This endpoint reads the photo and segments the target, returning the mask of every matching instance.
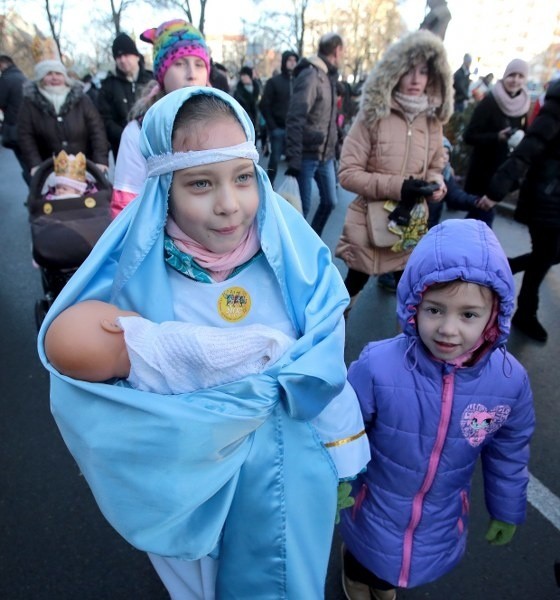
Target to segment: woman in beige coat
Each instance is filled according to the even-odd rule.
[[[339,178],[341,186],[359,196],[349,205],[342,234],[336,249],[336,255],[344,260],[349,269],[345,282],[351,298],[350,308],[365,285],[370,275],[396,272],[396,280],[400,277],[412,247],[397,252],[387,248],[374,248],[369,238],[367,224],[367,203],[392,200],[398,203],[390,218],[398,225],[407,225],[412,207],[425,196],[431,202],[441,202],[446,192],[442,172],[444,166],[442,126],[452,113],[452,75],[442,41],[429,31],[420,30],[406,35],[391,46],[370,74],[364,86],[358,115],[343,144],[340,162]],[[428,183],[436,183],[439,189],[432,191]]]

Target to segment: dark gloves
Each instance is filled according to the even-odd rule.
[[[287,167],[289,168],[285,171],[285,175],[288,176],[292,176],[297,178],[300,174],[300,170],[292,167]]]
[[[411,211],[414,206],[421,198],[429,196],[440,186],[423,180],[411,178],[404,180],[401,190],[401,199],[398,205],[389,215],[389,219],[400,226],[405,226],[409,224]]]
[[[404,180],[401,190],[401,203],[403,202],[408,204],[412,207],[420,198],[430,196],[435,190],[439,188],[439,184],[429,183],[423,180],[411,178]]]

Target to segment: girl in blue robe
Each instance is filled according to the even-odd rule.
[[[369,457],[356,399],[345,378],[343,312],[349,299],[329,251],[296,210],[274,193],[263,170],[258,165],[252,123],[232,97],[216,89],[191,87],[170,93],[152,107],[143,121],[141,145],[150,173],[140,196],[113,222],[75,276],[58,297],[39,332],[39,355],[51,374],[51,407],[62,436],[87,480],[103,514],[115,529],[135,547],[149,552],[165,583],[164,567],[191,566],[200,559],[217,558],[215,584],[195,595],[172,591],[176,598],[322,598],[336,511],[338,479],[361,471]],[[228,328],[255,323],[271,324],[297,340],[271,368],[238,381],[185,394],[165,395],[133,389],[121,379],[98,384],[76,380],[58,373],[44,354],[44,336],[51,322],[63,309],[89,298],[106,301],[158,323],[175,319]],[[207,192],[219,197],[225,180],[252,219],[236,220],[237,208],[222,208],[210,216],[211,225],[188,212]],[[204,113],[184,119],[180,111],[198,96],[215,96],[225,105],[229,115]],[[252,207],[251,190],[259,194]],[[210,215],[203,201],[198,208]],[[228,176],[214,174],[224,168]]]

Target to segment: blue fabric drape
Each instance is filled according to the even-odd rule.
[[[165,556],[193,559],[209,554],[221,556],[217,585],[219,598],[255,597],[268,598],[322,597],[336,507],[337,470],[309,423],[343,388],[345,381],[343,311],[349,299],[329,251],[296,210],[274,193],[263,170],[256,165],[260,199],[257,220],[262,249],[279,282],[287,310],[300,337],[283,359],[261,374],[215,388],[180,395],[166,396],[134,390],[122,382],[88,383],[62,376],[49,364],[43,349],[45,332],[58,312],[79,301],[91,298],[110,301],[156,322],[174,320],[173,301],[163,256],[164,230],[172,173],[148,178],[140,196],[114,221],[55,302],[40,331],[38,343],[40,358],[51,373],[51,408],[63,438],[87,480],[104,516],[123,537],[138,548]],[[255,135],[247,115],[229,95],[206,88],[188,88],[166,95],[145,115],[141,143],[145,157],[171,151],[171,131],[177,110],[192,94],[217,94],[232,106],[251,141]]]

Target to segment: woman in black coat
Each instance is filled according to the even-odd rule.
[[[483,209],[491,209],[511,191],[521,186],[515,218],[528,225],[533,250],[529,253],[509,260],[513,273],[525,271],[518,299],[518,307],[511,323],[534,340],[545,342],[547,338],[547,332],[537,319],[537,312],[539,301],[539,287],[551,266],[560,262],[560,81],[555,81],[548,89],[543,106],[522,140],[509,158],[498,170],[488,186],[486,195],[478,204]]]
[[[35,79],[24,85],[23,92],[23,101],[18,120],[18,132],[20,149],[27,167],[32,176],[42,162],[63,150],[70,154],[82,152],[103,171],[108,170],[108,158],[109,146],[102,118],[91,100],[84,92],[81,82],[72,82],[68,77],[64,65],[58,60],[45,60],[35,65]]]
[[[484,194],[492,177],[498,168],[508,157],[510,150],[508,140],[516,131],[525,129],[527,115],[530,105],[530,98],[525,85],[528,73],[528,63],[519,59],[514,59],[507,66],[502,79],[498,81],[491,91],[476,107],[463,136],[465,142],[473,147],[464,187],[465,191],[480,197]],[[467,217],[483,220],[491,227],[494,217],[494,210],[486,211],[475,208],[468,212]]]

